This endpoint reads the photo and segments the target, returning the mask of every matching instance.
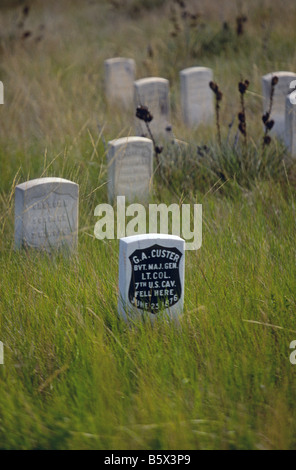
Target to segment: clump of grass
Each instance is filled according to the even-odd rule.
[[[175,180],[179,181],[174,187],[181,187],[181,191],[195,191],[215,184],[219,180],[222,187],[225,182],[233,182],[241,188],[250,189],[259,181],[271,181],[285,183],[287,177],[292,180],[295,173],[296,165],[294,160],[286,156],[286,149],[283,144],[277,143],[266,151],[256,144],[254,140],[248,140],[246,113],[245,96],[250,83],[248,79],[238,81],[238,88],[240,99],[240,110],[238,114],[238,131],[233,143],[229,143],[229,134],[226,141],[222,141],[220,119],[220,106],[223,95],[217,83],[210,81],[209,85],[215,96],[217,143],[199,144],[196,148],[196,144],[192,143],[183,151],[180,159],[172,150],[164,165],[163,172],[167,181],[171,184]],[[270,98],[269,110],[263,117],[267,119],[265,140],[270,139],[267,133],[273,126],[273,121],[269,119],[272,107],[274,88],[277,83],[277,77],[273,77]],[[237,145],[239,132],[243,137],[243,146]],[[181,181],[181,174],[186,174],[186,178]]]
[[[193,141],[181,152],[167,152],[161,157],[162,171],[169,188],[174,184],[174,191],[184,195],[193,194],[197,191],[206,191],[211,187],[215,186],[216,190],[220,187],[219,193],[224,193],[223,188],[225,184],[225,193],[229,194],[234,191],[235,195],[237,188],[243,190],[251,190],[260,182],[271,182],[285,186],[287,179],[293,181],[296,169],[296,164],[294,160],[286,156],[286,148],[282,145],[271,146],[263,153],[261,148],[252,141],[242,150],[240,146],[235,146],[222,140],[221,146],[216,142],[196,145]]]

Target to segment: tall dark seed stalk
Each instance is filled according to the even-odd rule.
[[[167,177],[166,177],[160,162],[159,156],[163,150],[162,146],[157,145],[149,124],[153,119],[153,117],[149,110],[147,106],[139,105],[136,109],[136,117],[139,119],[144,121],[150,138],[152,141],[154,149],[154,153],[156,158],[157,164],[157,168],[160,176],[166,185],[175,195],[179,199],[178,189],[174,185],[173,181],[168,181]],[[168,126],[166,129],[167,132],[172,132],[171,126]]]
[[[208,84],[215,95],[215,107],[216,119],[217,137],[220,148],[221,148],[221,139],[220,120],[220,103],[222,100],[223,95],[218,86],[215,82],[212,81]]]
[[[149,135],[153,143],[154,150],[158,166],[160,166],[159,155],[162,151],[163,149],[164,148],[157,145],[156,144],[155,140],[150,128],[149,123],[153,120],[153,116],[150,112],[147,106],[141,105],[139,105],[136,110],[136,117],[139,119],[144,121]]]
[[[246,150],[247,140],[247,133],[246,118],[245,105],[244,96],[247,89],[249,85],[249,80],[244,80],[246,81],[240,81],[238,85],[240,96],[241,110],[238,114],[239,123],[238,128],[244,138],[244,144]]]
[[[275,76],[272,78],[271,85],[270,95],[269,102],[269,108],[267,112],[262,116],[262,120],[265,128],[264,133],[262,147],[263,151],[265,149],[266,145],[269,145],[271,141],[271,137],[268,135],[269,131],[273,128],[274,124],[274,120],[270,119],[273,103],[274,89],[278,82],[278,78],[279,77]]]
[[[236,30],[237,36],[240,36],[244,34],[244,24],[247,20],[247,17],[245,15],[241,15],[236,18]]]

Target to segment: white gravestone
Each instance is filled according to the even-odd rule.
[[[118,309],[119,313],[125,320],[130,317],[148,315],[153,322],[161,312],[170,317],[176,319],[182,314],[184,298],[185,241],[178,236],[163,234],[144,234],[120,238],[119,269],[119,294]]]
[[[117,57],[105,60],[104,62],[105,74],[105,88],[107,100],[110,104],[114,103],[128,107],[133,107],[133,85],[135,78],[135,62],[133,59]]]
[[[295,157],[296,155],[296,104],[291,103],[291,98],[289,94],[286,98],[286,105],[285,128],[285,142],[288,149],[293,157]]]
[[[30,247],[48,250],[52,248],[60,248],[65,246],[73,249],[77,248],[78,230],[78,198],[79,186],[75,183],[61,178],[48,177],[31,180],[23,183],[16,186],[15,193],[15,248]]]
[[[291,81],[296,80],[296,74],[292,72],[282,71],[265,74],[262,78],[263,104],[263,113],[265,114],[269,108],[271,88],[271,82],[273,77],[278,77],[278,83],[274,86],[274,91],[272,109],[270,119],[274,120],[274,125],[270,132],[270,134],[275,136],[284,141],[285,141],[285,116],[286,96],[291,92],[290,85]]]
[[[185,69],[180,72],[181,96],[181,104],[183,119],[185,124],[190,127],[196,127],[201,124],[211,124],[213,120],[214,115],[213,94],[208,84],[213,80],[213,73],[210,68],[202,67],[191,67]]]
[[[108,162],[108,192],[109,202],[111,202],[118,196],[125,196],[129,202],[137,200],[141,202],[148,200],[153,176],[153,144],[151,140],[146,138],[131,136],[118,139],[108,142],[108,152],[107,156]]]
[[[169,86],[169,82],[167,79],[155,77],[146,78],[140,79],[134,82],[134,92],[135,108],[140,105],[147,106],[154,119],[149,124],[152,134],[157,137],[162,136],[167,138],[171,135],[166,129],[171,126],[170,123],[170,109]],[[136,135],[148,135],[149,137],[145,122],[135,117],[135,131]]]

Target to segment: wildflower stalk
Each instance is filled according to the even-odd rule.
[[[220,120],[220,103],[222,99],[223,95],[218,86],[215,82],[212,81],[208,84],[215,95],[215,108],[216,120],[217,136],[218,142],[221,149],[221,139]]]
[[[271,81],[271,86],[269,102],[269,108],[267,112],[262,116],[262,120],[265,128],[264,133],[262,145],[262,150],[264,150],[266,146],[270,144],[271,140],[271,138],[268,134],[274,125],[274,120],[270,119],[273,103],[274,89],[278,82],[278,77],[274,75]]]
[[[148,108],[148,107],[141,105],[139,105],[136,110],[136,117],[144,121],[148,132],[153,144],[155,154],[158,166],[160,166],[159,155],[162,151],[163,149],[164,148],[157,145],[156,144],[155,140],[150,128],[149,124],[153,119],[153,117]]]
[[[238,85],[240,96],[241,110],[238,114],[239,123],[238,128],[244,138],[244,144],[246,150],[247,142],[247,135],[246,116],[245,105],[244,96],[247,89],[249,85],[249,80],[244,80],[246,81],[240,81]]]
[[[179,199],[178,191],[172,181],[168,181],[162,169],[159,157],[163,150],[163,147],[157,145],[151,130],[149,124],[153,119],[153,117],[149,110],[147,106],[139,105],[136,110],[136,117],[144,121],[149,135],[152,141],[154,149],[155,156],[157,161],[157,167],[159,171],[159,174],[164,183],[167,185],[176,196]]]
[[[247,17],[245,15],[241,15],[236,18],[236,30],[237,36],[240,36],[244,34],[244,24],[247,20]]]

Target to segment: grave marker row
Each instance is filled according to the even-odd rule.
[[[153,120],[150,124],[152,135],[169,137],[170,119],[170,109],[169,80],[158,77],[152,77],[135,80],[135,63],[133,59],[129,59],[119,57],[105,60],[104,64],[105,70],[105,87],[107,99],[111,104],[120,103],[130,107],[134,105],[135,109],[140,105],[147,106],[153,116]],[[212,93],[209,88],[209,83],[213,78],[213,73],[211,69],[203,67],[191,67],[180,71],[181,93],[181,108],[185,124],[190,127],[196,127],[201,124],[210,124],[213,119],[214,113]],[[147,134],[147,130],[144,123],[136,118],[135,125],[135,135],[139,136],[143,136]]]
[[[136,107],[140,105],[147,106],[154,118],[149,125],[154,136],[170,138],[170,108],[169,81],[163,78],[152,77],[135,80],[135,61],[131,59],[119,57],[105,60],[105,87],[108,100],[113,103],[119,102],[127,106],[132,106]],[[180,83],[181,109],[184,123],[189,127],[195,128],[203,124],[207,125],[212,124],[214,116],[214,106],[212,93],[208,85],[213,79],[213,73],[210,68],[202,67],[190,67],[180,71]],[[291,90],[291,82],[296,79],[296,73],[285,71],[272,72],[262,76],[263,108],[264,114],[268,111],[270,104],[270,97],[273,77],[278,76],[278,82],[274,89],[270,119],[274,120],[274,125],[270,133],[284,142],[293,155],[296,155],[296,148],[294,133],[294,109],[287,97]],[[135,123],[135,136],[147,136],[147,129],[144,122],[136,118]]]

